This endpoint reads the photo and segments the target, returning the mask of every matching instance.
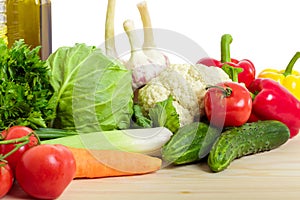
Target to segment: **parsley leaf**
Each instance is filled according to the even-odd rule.
[[[21,125],[28,126],[35,129],[39,127],[46,127],[54,119],[55,115],[53,107],[49,102],[53,92],[50,82],[50,70],[44,61],[39,56],[40,47],[38,47],[31,49],[29,45],[25,44],[24,40],[19,40],[14,43],[11,48],[7,47],[4,41],[0,39],[0,128],[4,129],[9,126],[16,125]]]

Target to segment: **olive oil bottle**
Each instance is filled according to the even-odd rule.
[[[0,39],[4,39],[4,40],[7,44],[7,33],[6,16],[6,0],[0,0]]]
[[[8,46],[11,46],[15,41],[20,39],[24,39],[25,43],[32,47],[41,46],[41,50],[40,54],[42,59],[46,59],[52,51],[52,46],[51,13],[51,0],[6,0],[6,12],[7,30]]]

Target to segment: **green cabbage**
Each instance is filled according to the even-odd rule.
[[[76,130],[80,132],[88,132],[103,131],[128,128],[130,125],[131,116],[133,112],[133,91],[131,86],[132,82],[132,78],[131,71],[127,70],[121,63],[104,55],[101,49],[83,44],[77,44],[72,47],[62,47],[48,57],[47,64],[50,66],[52,75],[50,82],[54,89],[54,94],[51,100],[52,103],[56,104],[56,117],[51,127]]]

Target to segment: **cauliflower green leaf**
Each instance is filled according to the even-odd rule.
[[[133,120],[134,124],[133,123],[133,128],[141,128],[139,127],[146,128],[152,128],[152,123],[151,119],[149,119],[146,115],[145,117],[142,111],[142,107],[140,105],[136,104],[134,104],[133,109],[133,118],[132,116]]]
[[[179,129],[180,125],[179,116],[172,102],[173,102],[173,97],[170,95],[165,101],[157,102],[154,107],[149,109],[149,116],[151,119],[154,127],[165,127],[167,128],[174,133]]]

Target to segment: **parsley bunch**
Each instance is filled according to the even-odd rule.
[[[32,127],[30,128],[46,127],[55,116],[53,109],[53,107],[48,103],[53,93],[52,87],[50,83],[50,70],[44,61],[39,57],[40,46],[32,49],[22,40],[16,41],[11,48],[8,48],[4,41],[0,39],[0,129],[4,129],[9,126],[16,125],[22,125]]]

